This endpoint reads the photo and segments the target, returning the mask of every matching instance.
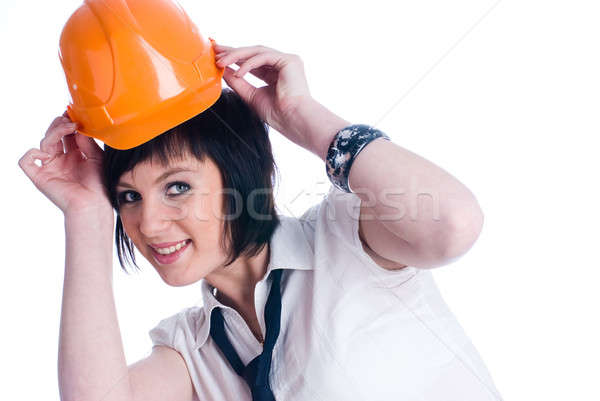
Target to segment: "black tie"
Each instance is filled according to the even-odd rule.
[[[280,328],[281,306],[281,294],[280,285],[282,269],[276,269],[271,272],[273,280],[266,304],[264,313],[265,317],[266,331],[265,339],[262,353],[255,358],[245,367],[237,353],[227,337],[224,328],[224,320],[219,307],[215,307],[211,313],[210,332],[211,336],[227,359],[236,373],[245,379],[249,386],[251,391],[253,401],[275,401],[269,382],[269,374],[271,363],[273,349],[279,334]]]

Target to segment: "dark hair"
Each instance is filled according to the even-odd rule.
[[[274,160],[268,135],[268,126],[231,88],[224,88],[218,100],[209,108],[192,118],[148,141],[132,149],[118,150],[104,144],[103,177],[106,190],[113,207],[117,211],[115,239],[120,266],[127,273],[124,263],[124,255],[128,256],[139,271],[134,254],[134,245],[125,232],[120,218],[116,187],[121,176],[135,167],[138,163],[158,157],[163,168],[168,166],[170,161],[180,160],[190,153],[201,162],[208,156],[219,168],[223,185],[223,210],[225,214],[237,216],[231,219],[224,219],[223,234],[221,242],[229,257],[225,265],[229,265],[241,255],[251,257],[257,255],[269,241],[280,221],[275,208],[273,189],[279,172]],[[252,196],[252,214],[245,205]],[[235,196],[241,195],[242,205],[237,204]],[[262,217],[256,220],[254,213]]]

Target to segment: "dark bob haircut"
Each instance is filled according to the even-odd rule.
[[[131,170],[140,162],[152,161],[156,156],[164,168],[190,154],[202,163],[208,156],[220,170],[223,186],[223,214],[236,218],[224,218],[223,235],[220,241],[227,253],[227,267],[241,255],[249,257],[257,255],[269,241],[280,221],[276,211],[273,194],[279,172],[274,160],[268,135],[268,126],[231,88],[224,88],[218,100],[209,109],[133,149],[118,150],[104,144],[103,176],[105,188],[113,207],[117,212],[115,238],[118,258],[122,269],[127,273],[123,256],[127,256],[138,270],[134,253],[134,244],[125,232],[120,218],[116,187],[122,175]],[[251,202],[251,211],[245,206]]]

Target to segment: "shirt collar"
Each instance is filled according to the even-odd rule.
[[[301,221],[295,218],[284,215],[278,215],[280,223],[276,228],[272,236],[270,243],[270,258],[265,275],[260,281],[266,280],[272,270],[277,269],[286,269],[309,270],[313,270],[313,251],[303,232]],[[217,300],[213,292],[214,288],[203,278],[200,286],[203,300],[204,320],[198,330],[196,340],[196,349],[202,347],[206,341],[210,332],[210,317],[213,309],[218,306],[227,309],[232,309],[224,305]]]

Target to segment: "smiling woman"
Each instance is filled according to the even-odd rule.
[[[228,47],[203,38],[180,7],[168,0],[122,1],[89,0],[72,15],[61,36],[61,60],[73,102],[51,125],[41,143],[23,156],[19,163],[38,188],[64,212],[66,232],[65,280],[59,354],[59,381],[62,399],[145,400],[367,400],[462,400],[497,401],[500,397],[482,359],[440,294],[428,268],[444,265],[464,254],[479,236],[483,214],[469,189],[435,164],[393,143],[387,135],[364,124],[354,124],[330,111],[311,96],[300,56],[264,46]],[[135,263],[135,249],[149,262],[168,286],[185,286],[198,282],[204,305],[188,307],[160,321],[149,333],[154,346],[150,356],[127,367],[122,347],[112,291],[112,235],[122,270]],[[270,127],[325,162],[323,168],[334,185],[323,199],[298,218],[277,213],[273,192],[277,172],[269,136]],[[419,202],[389,202],[385,195],[412,195],[412,188],[430,188],[435,204],[425,203],[426,218],[418,217]],[[257,88],[243,79],[249,73],[268,84]],[[406,218],[389,209],[406,210]],[[93,138],[104,141],[103,151]],[[221,90],[221,78],[230,86]]]
[[[132,149],[117,150],[105,145],[103,169],[104,179],[109,198],[117,214],[115,238],[119,260],[124,271],[128,259],[138,268],[135,260],[134,245],[150,260],[156,260],[151,252],[153,244],[173,246],[183,240],[192,240],[187,248],[202,256],[208,265],[202,272],[206,273],[218,264],[228,265],[241,255],[255,256],[267,242],[278,223],[272,191],[277,171],[268,137],[268,128],[244,102],[230,88],[225,88],[217,102],[206,111],[145,143]],[[227,255],[227,261],[222,260],[219,249],[223,249]],[[173,227],[164,226],[169,219],[177,222]],[[252,198],[251,210],[244,202]],[[262,219],[251,218],[262,214]],[[162,258],[162,264],[170,259]]]

